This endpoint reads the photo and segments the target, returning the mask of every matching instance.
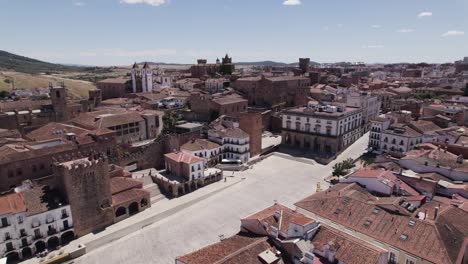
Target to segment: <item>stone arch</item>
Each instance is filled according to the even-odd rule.
[[[42,252],[46,249],[46,245],[44,241],[40,240],[38,241],[34,244],[36,250],[34,251],[38,252]]]
[[[121,206],[120,208],[119,206],[115,212],[115,216],[116,218],[121,216],[126,215],[127,211],[125,207]]]
[[[69,243],[73,240],[75,239],[75,235],[73,231],[71,230],[66,232],[61,235],[61,239],[62,245],[65,245]]]
[[[33,256],[32,251],[30,247],[26,247],[22,249],[21,252],[22,258],[25,259],[31,258]]]
[[[54,236],[50,237],[47,241],[47,247],[49,250],[53,250],[57,249],[60,245],[60,241],[58,237]]]
[[[18,263],[20,259],[18,252],[14,251],[12,252],[10,252],[4,256],[7,258],[7,263]]]
[[[142,198],[144,199],[141,199],[140,205],[141,207],[145,207],[148,206],[148,200],[146,198]]]
[[[139,212],[139,207],[138,202],[133,202],[129,205],[128,210],[129,215],[133,215]]]

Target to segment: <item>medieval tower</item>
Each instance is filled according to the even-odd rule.
[[[53,108],[53,109],[55,113],[55,121],[58,122],[69,120],[68,119],[67,102],[67,98],[65,86],[64,85],[55,87],[54,88],[51,84],[49,88],[50,90],[50,95]]]
[[[112,199],[108,163],[105,158],[100,157],[99,159],[87,158],[79,159],[61,163],[54,164],[54,174],[60,184],[60,188],[70,205],[74,221],[74,226],[77,236],[81,236],[90,232],[99,230],[113,223],[113,218]]]

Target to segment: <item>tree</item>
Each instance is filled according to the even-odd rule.
[[[347,159],[341,162],[337,163],[333,166],[333,176],[339,176],[337,177],[343,176],[349,173],[349,170],[354,167],[355,167],[355,165],[352,159],[350,158]]]

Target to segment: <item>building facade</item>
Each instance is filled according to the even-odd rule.
[[[289,146],[312,150],[315,156],[321,156],[325,158],[330,158],[335,156],[361,137],[362,109],[342,106],[312,104],[306,107],[295,108],[284,111],[282,119],[282,144]]]

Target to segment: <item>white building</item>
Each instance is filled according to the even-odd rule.
[[[149,92],[153,90],[153,71],[149,65],[148,63],[145,63],[142,69],[140,70],[138,65],[135,63],[132,68],[131,73],[132,85],[132,89],[133,93],[142,92]],[[140,85],[141,87],[141,91],[140,91],[139,87]]]
[[[24,259],[32,256],[47,249],[52,250],[62,245],[66,244],[75,238],[70,206],[63,203],[64,200],[58,195],[56,191],[51,190],[44,186],[36,186],[21,192],[7,194],[0,197],[0,256],[6,257],[10,260]]]
[[[192,140],[181,146],[181,151],[192,154],[192,155],[200,157],[204,159],[204,165],[206,166],[207,164],[212,165],[216,164],[219,161],[221,161],[219,157],[222,151],[222,147],[218,144],[205,139],[196,139]]]
[[[320,155],[329,158],[339,153],[362,136],[361,135],[362,117],[362,112],[360,108],[352,107],[346,107],[342,105],[322,105],[310,103],[307,107],[300,107],[287,110],[283,113],[282,120],[282,136],[283,144],[295,147],[313,150],[314,154]]]
[[[239,128],[239,123],[227,120],[223,120],[218,123],[212,126],[212,127],[208,132],[208,139],[222,146],[221,148],[222,150],[221,158],[231,160],[239,160],[243,163],[247,163],[250,158],[250,147],[249,143],[250,139],[248,134]]]
[[[166,171],[171,175],[188,180],[192,180],[201,179],[205,177],[204,172],[204,159],[193,155],[189,153],[181,152],[174,152],[165,154],[165,159]]]
[[[217,93],[223,91],[225,86],[224,85],[227,81],[226,79],[220,78],[210,78],[205,81],[205,88],[210,94]]]
[[[360,107],[362,110],[362,115],[363,133],[367,132],[370,128],[370,120],[378,116],[380,111],[380,103],[377,96],[372,95],[367,92],[350,92],[346,98],[347,102],[346,105],[352,107]]]

